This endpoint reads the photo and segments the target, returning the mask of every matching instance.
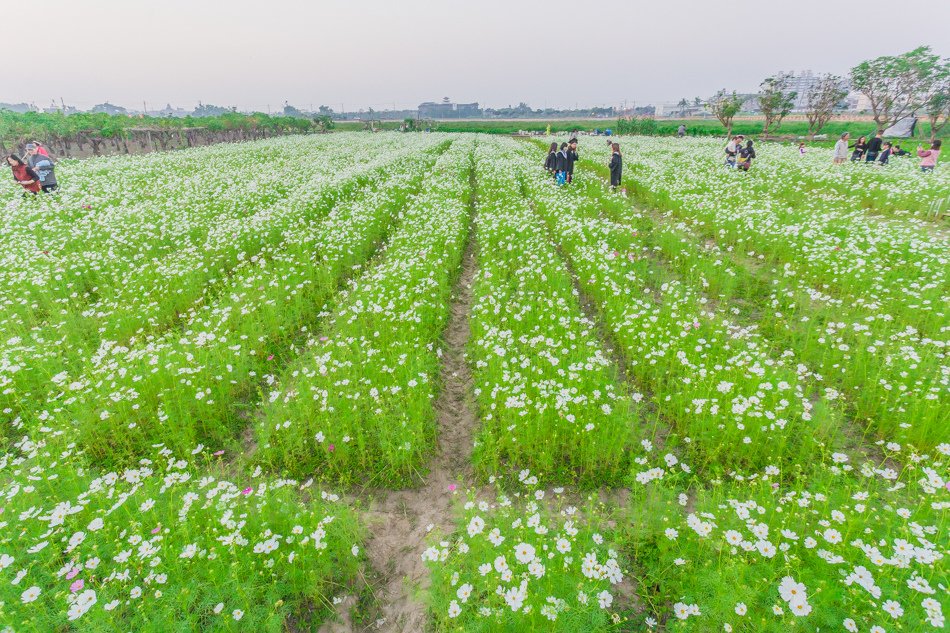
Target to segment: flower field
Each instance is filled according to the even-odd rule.
[[[25,200],[10,186],[0,192],[0,631],[745,631],[940,631],[950,610],[950,225],[950,171],[921,174],[910,157],[886,166],[834,165],[823,151],[764,144],[750,173],[723,169],[719,140],[624,137],[624,190],[606,186],[608,150],[602,139],[583,138],[573,185],[559,189],[541,167],[545,149],[532,141],[477,135],[340,133],[60,163],[58,194]]]

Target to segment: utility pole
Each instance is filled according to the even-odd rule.
[[[63,98],[61,97],[60,99],[62,107],[62,113],[65,114],[65,110],[66,110]]]
[[[147,105],[145,100],[143,100],[143,111],[146,116],[148,115],[147,109]]]

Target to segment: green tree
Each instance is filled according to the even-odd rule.
[[[685,115],[686,111],[689,107],[689,102],[686,98],[682,98],[677,104],[681,116]]]
[[[852,68],[850,73],[852,86],[855,90],[866,96],[870,104],[874,120],[880,132],[925,106],[928,89],[933,83],[935,75],[939,73],[942,63],[940,57],[932,53],[930,47],[922,46],[912,51],[895,56],[882,56],[872,60],[865,61]]]
[[[924,93],[923,102],[923,110],[930,122],[931,138],[931,143],[950,118],[950,59],[944,59],[938,64],[930,75],[930,81]]]
[[[731,136],[731,132],[734,118],[740,111],[744,100],[734,91],[728,94],[724,88],[716,92],[707,102],[706,106],[720,122],[726,130],[727,136]]]
[[[765,119],[763,133],[769,133],[773,125],[777,128],[781,125],[781,121],[792,110],[798,92],[789,89],[791,77],[784,73],[766,78],[760,85],[760,91],[758,95],[758,101],[760,109]]]

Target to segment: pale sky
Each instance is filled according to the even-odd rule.
[[[927,43],[943,56],[950,56],[950,1],[913,2],[913,10],[891,0],[655,0],[583,0],[308,0],[2,0],[5,48],[9,51],[0,67],[0,102],[33,102],[45,108],[54,97],[85,109],[106,100],[131,108],[161,108],[168,102],[190,110],[197,102],[265,111],[282,107],[284,100],[303,108],[325,104],[338,110],[405,108],[447,96],[457,102],[479,101],[483,107],[501,107],[523,101],[534,107],[613,105],[678,100],[682,97],[708,97],[720,87],[753,92],[763,77],[785,69],[843,74],[861,59],[903,52]]]

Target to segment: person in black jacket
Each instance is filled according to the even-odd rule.
[[[868,147],[865,136],[861,136],[853,145],[849,146],[854,149],[851,158],[851,162],[857,162],[862,159]]]
[[[752,141],[750,138],[747,142],[746,146],[738,150],[737,168],[747,172],[751,166],[752,161],[756,156]]]
[[[562,143],[560,147],[560,151],[557,152],[555,162],[555,175],[557,184],[560,185],[567,183],[568,148],[567,143]]]
[[[556,174],[557,160],[557,155],[558,147],[556,142],[552,142],[544,165],[545,169],[553,176]]]
[[[612,151],[612,155],[609,165],[611,187],[615,188],[621,185],[622,169],[622,157],[618,143],[613,143],[611,147]]]
[[[867,149],[865,162],[872,163],[876,161],[882,148],[883,141],[882,136],[882,132],[878,131],[874,138],[869,141]]]
[[[887,165],[890,157],[893,153],[892,143],[885,143],[883,146],[883,150],[880,155],[878,160],[881,165]]]
[[[579,159],[577,151],[577,145],[578,143],[576,138],[571,138],[568,144],[567,161],[565,165],[566,177],[566,182],[571,183],[574,169],[574,163]]]

